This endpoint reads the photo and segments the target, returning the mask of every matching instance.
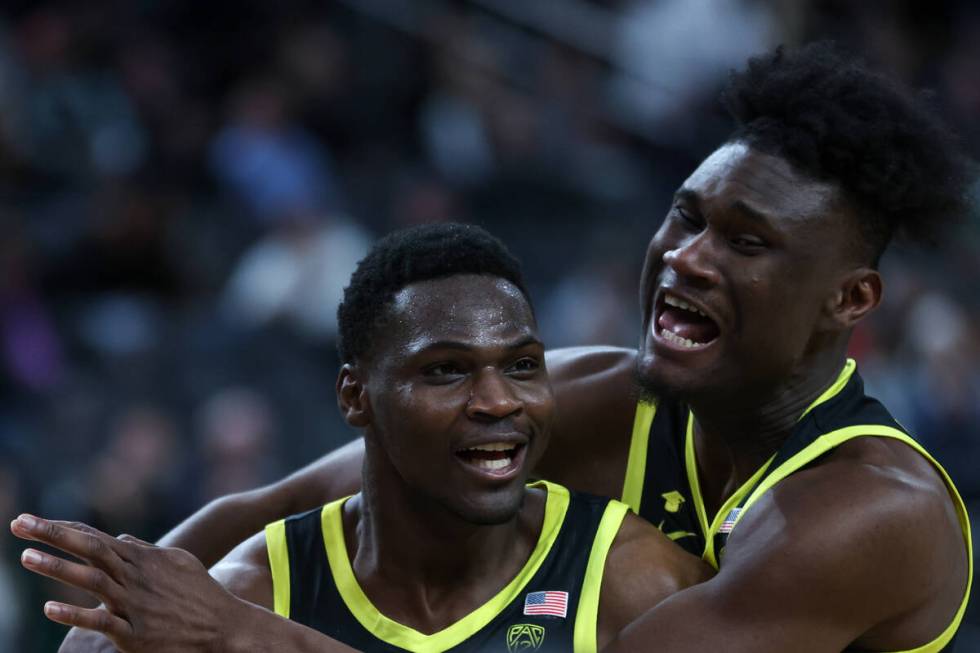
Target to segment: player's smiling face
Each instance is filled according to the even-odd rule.
[[[739,142],[726,144],[709,156],[677,191],[669,213],[649,244],[641,282],[643,327],[637,371],[643,386],[652,393],[669,392],[689,398],[771,390],[774,382],[789,378],[812,350],[823,326],[820,311],[835,291],[839,273],[846,268],[856,232],[841,208],[836,187],[800,174],[783,158],[762,153]]]
[[[370,397],[371,419],[368,436],[379,440],[390,464],[383,467],[400,478],[396,483],[423,501],[432,501],[471,523],[500,523],[515,516],[521,505],[528,475],[546,445],[553,416],[553,396],[544,365],[544,348],[537,336],[534,318],[527,301],[518,289],[501,278],[478,275],[459,275],[452,277],[410,284],[396,295],[371,362],[365,389]]]

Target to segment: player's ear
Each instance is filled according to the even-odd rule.
[[[358,428],[366,427],[370,421],[370,406],[365,385],[360,377],[358,367],[346,362],[339,371],[336,386],[336,391],[338,403],[341,413],[347,423],[351,426]]]
[[[882,279],[878,271],[867,267],[861,267],[848,272],[840,281],[834,294],[825,301],[823,315],[829,328],[837,330],[849,329],[875,309],[881,301],[883,289]]]

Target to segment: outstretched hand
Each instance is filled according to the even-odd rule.
[[[115,538],[83,523],[46,520],[28,515],[22,515],[11,523],[11,531],[18,537],[47,544],[89,563],[81,564],[29,548],[21,556],[22,565],[30,571],[86,591],[99,599],[104,605],[92,610],[51,600],[44,605],[44,614],[53,621],[102,633],[120,650],[126,653],[151,650],[181,652],[216,650],[233,633],[241,602],[217,583],[193,555],[181,549],[161,548],[128,535]]]

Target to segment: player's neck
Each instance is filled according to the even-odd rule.
[[[348,549],[356,577],[369,597],[384,614],[424,632],[438,630],[454,622],[489,599],[520,571],[537,541],[543,517],[543,499],[539,491],[531,495],[515,518],[501,524],[479,525],[469,523],[430,500],[421,499],[407,488],[395,488],[365,478],[365,486],[352,508],[356,511],[353,533],[347,532]],[[366,463],[365,476],[371,474]]]
[[[792,432],[802,414],[825,390],[837,380],[844,363],[845,355],[841,352],[799,365],[800,372],[765,392],[759,390],[740,396],[734,401],[729,398],[690,402],[695,418],[694,430],[695,446],[700,478],[715,480],[715,488],[703,488],[707,496],[715,499],[719,505],[758,470],[779,448]]]
[[[404,496],[397,501],[378,501],[370,489],[362,491],[362,513],[357,535],[359,552],[372,569],[394,580],[399,578],[412,581],[423,580],[426,584],[451,586],[465,580],[468,576],[479,577],[488,571],[505,567],[513,549],[506,545],[520,538],[520,519],[516,517],[502,524],[488,525],[475,525],[449,513],[443,507],[424,501],[415,502]]]

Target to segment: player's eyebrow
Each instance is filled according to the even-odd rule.
[[[460,351],[472,351],[478,348],[474,345],[463,341],[453,340],[440,340],[424,343],[420,343],[418,347],[413,347],[413,354],[419,354],[433,350],[446,349]],[[507,350],[518,350],[530,346],[538,346],[543,348],[543,344],[540,339],[535,336],[530,334],[526,334],[510,342],[503,345]]]
[[[680,187],[674,194],[673,199],[676,203],[677,200],[686,200],[696,205],[696,206],[700,204],[700,197],[696,191],[685,187]]]
[[[736,199],[729,205],[730,209],[739,213],[743,216],[760,225],[767,228],[772,228],[774,221],[773,217],[768,213],[752,205],[741,199]],[[697,192],[689,188],[683,187],[674,192],[674,201],[683,200],[692,203],[696,209],[700,209],[701,197]]]
[[[510,349],[514,350],[523,348],[534,345],[542,347],[544,346],[540,339],[533,335],[528,334],[512,343],[506,346]]]
[[[731,209],[736,211],[753,221],[758,223],[764,227],[771,228],[773,223],[771,215],[739,199],[734,201],[731,205]]]

